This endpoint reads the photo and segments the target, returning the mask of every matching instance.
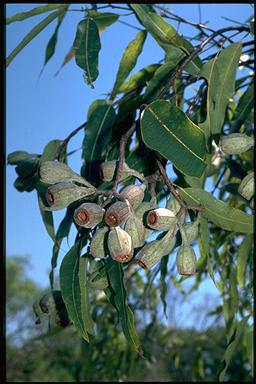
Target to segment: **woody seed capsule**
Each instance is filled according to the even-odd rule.
[[[195,220],[197,221],[191,222],[184,224],[183,228],[185,232],[187,241],[188,241],[188,244],[190,244],[195,240],[197,240],[199,231],[199,220]]]
[[[130,185],[129,185],[123,189],[123,190],[120,194],[121,197],[129,200],[130,203],[133,208],[133,209],[137,209],[142,202],[144,198],[144,192],[146,188],[145,184],[141,184],[140,186]]]
[[[147,217],[147,224],[149,227],[154,229],[166,231],[170,229],[175,227],[177,222],[177,219],[175,215],[171,210],[164,208],[158,208],[148,212]]]
[[[49,207],[41,207],[45,210],[51,210],[51,211],[63,209],[69,205],[73,202],[91,195],[97,190],[93,187],[79,187],[71,182],[60,182],[62,183],[55,184],[49,187],[46,192],[45,197],[49,206]]]
[[[131,215],[128,219],[125,224],[125,231],[131,236],[133,248],[137,248],[143,246],[144,242],[145,234],[145,228],[141,220],[136,216],[134,212],[133,211]]]
[[[101,164],[100,167],[100,174],[103,181],[112,181],[115,175],[116,170],[118,165],[118,160],[110,160],[112,161],[107,161]],[[124,162],[123,165],[121,175],[121,181],[125,179],[129,176],[134,176],[140,178],[141,178],[141,176],[137,171],[132,169]]]
[[[251,137],[245,134],[239,133],[235,133],[224,136],[221,136],[219,143],[219,146],[223,152],[229,155],[242,153],[250,149],[254,145],[254,141],[253,137]]]
[[[127,202],[118,201],[114,203],[107,209],[105,216],[105,222],[111,227],[116,227],[122,224],[127,220],[131,213],[131,209]]]
[[[244,177],[239,186],[238,190],[239,194],[245,198],[245,199],[250,200],[254,194],[254,172],[252,172],[247,175],[247,176]]]
[[[122,263],[124,263],[130,261],[133,255],[133,251],[132,242],[130,235],[125,231],[118,226],[111,229],[108,236],[108,247],[111,258]]]
[[[98,229],[97,229],[96,233],[93,236],[90,245],[90,252],[93,257],[98,258],[103,258],[106,256],[105,251],[105,246],[104,246],[106,235],[109,229],[107,228],[109,227],[103,227]]]
[[[171,198],[167,201],[166,208],[171,210],[176,216],[179,211],[181,207],[178,201],[174,198]],[[185,212],[184,212],[181,217],[180,220],[181,223],[184,223],[185,217]]]
[[[182,244],[176,255],[176,263],[178,271],[179,274],[184,275],[192,275],[196,273],[196,256],[194,251],[192,247],[188,245],[184,244]]]
[[[101,222],[103,218],[105,210],[97,204],[88,202],[89,203],[84,203],[79,206],[75,211],[73,216],[76,224],[85,228],[91,228]]]

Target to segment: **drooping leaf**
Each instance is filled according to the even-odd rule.
[[[15,15],[7,18],[6,20],[6,24],[10,24],[10,23],[18,21],[22,21],[30,17],[46,12],[48,12],[57,8],[65,7],[65,4],[47,4],[49,5],[37,7],[32,9],[32,10],[25,12],[18,13]]]
[[[85,136],[83,140],[82,148],[83,148],[82,154],[82,158],[88,162],[88,167],[86,176],[92,181],[93,162],[100,160],[102,156],[102,152],[107,145],[111,136],[111,127],[115,120],[115,112],[113,106],[102,100],[96,100],[90,108],[89,118],[86,125]]]
[[[41,207],[40,203],[39,202],[39,207],[41,216],[45,227],[49,235],[54,242],[55,242],[55,234],[54,225],[53,216],[52,212],[43,210]],[[39,192],[37,192],[38,200],[39,198]]]
[[[147,146],[157,151],[163,156],[170,161],[183,173],[191,176],[200,177],[206,167],[205,158],[206,151],[203,131],[188,118],[185,113],[175,106],[173,106],[167,101],[159,100],[152,103],[145,108],[141,116],[141,127],[142,139]]]
[[[35,37],[49,24],[57,17],[59,16],[59,10],[52,13],[34,27],[23,39],[18,45],[10,54],[7,58],[6,61],[6,68],[20,51]]]
[[[116,261],[111,259],[108,264],[107,274],[109,278],[112,294],[112,299],[114,302],[117,309],[119,315],[119,319],[125,336],[131,346],[138,352],[140,345],[136,329],[134,323],[134,319],[133,314],[131,310],[127,304],[127,295],[123,280],[123,270],[121,265]]]
[[[240,287],[244,287],[245,279],[245,275],[247,259],[250,253],[253,243],[253,235],[251,234],[245,237],[243,241],[239,247],[237,259],[237,279],[240,286]]]
[[[171,46],[177,48],[186,55],[189,55],[194,49],[191,43],[182,36],[178,34],[171,24],[167,23],[161,16],[155,13],[149,11],[145,4],[130,4],[131,8],[135,11],[139,19],[146,29],[150,32],[157,42],[167,53],[171,50]],[[202,65],[201,61],[197,55],[190,63],[190,67],[194,66],[193,67],[193,74],[197,75],[199,72]]]
[[[75,54],[75,60],[77,65],[85,71],[85,75],[87,84],[94,88],[93,83],[97,78],[99,73],[98,70],[98,57],[101,46],[98,28],[96,22],[92,18],[88,17],[78,23],[77,28],[75,39],[73,45],[74,50]]]
[[[24,178],[19,176],[15,181],[14,183],[14,187],[20,192],[25,192],[23,191],[30,192],[35,189],[36,185],[36,175],[33,176],[25,177]]]
[[[200,188],[180,188],[179,193],[183,198],[187,204],[195,205],[199,205],[203,208],[202,215],[206,218],[210,220],[214,223],[219,227],[225,230],[236,232],[247,233],[253,233],[253,216],[250,215],[238,209],[234,208],[230,206],[226,203],[218,199],[211,195],[211,193],[205,191]]]
[[[167,275],[167,268],[169,255],[166,256],[162,257],[161,261],[160,262],[160,268],[161,276],[160,274],[161,287],[160,285],[161,289],[160,297],[163,305],[164,313],[167,319],[167,312],[166,314],[167,307],[166,298],[167,288],[167,284],[165,280]]]
[[[252,371],[252,377],[254,377],[254,331],[253,326],[251,326],[245,335],[245,339],[247,354]]]
[[[103,13],[92,10],[91,9],[88,13],[88,14],[96,23],[98,27],[99,32],[101,32],[106,28],[109,26],[110,26],[118,20],[119,16],[118,14],[107,12]]]
[[[245,329],[247,321],[248,318],[243,318],[237,325],[229,342],[227,348],[225,352],[225,354],[218,372],[218,377],[220,382],[224,381],[225,374],[227,370],[233,356],[240,341],[242,335]]]
[[[94,328],[94,324],[89,312],[89,304],[88,299],[87,282],[86,284],[87,276],[87,272],[86,265],[87,261],[86,257],[82,256],[80,259],[79,268],[79,277],[81,296],[81,310],[83,322],[85,328],[87,332],[93,335]]]
[[[42,155],[40,159],[42,161],[52,161],[56,159],[58,155],[60,147],[63,142],[63,141],[57,139],[55,140],[51,140],[45,147],[43,151]]]
[[[118,92],[121,86],[124,82],[132,70],[135,66],[138,58],[141,52],[147,35],[147,31],[142,31],[137,34],[135,39],[129,43],[123,54],[116,77],[113,89],[111,95],[111,99],[113,100]]]
[[[47,63],[51,58],[54,54],[58,36],[58,31],[63,20],[65,16],[68,9],[69,5],[67,5],[61,9],[58,17],[58,21],[57,25],[53,34],[48,42],[45,53],[45,58],[43,67],[40,73],[40,77],[43,71],[43,70]]]
[[[72,46],[69,51],[66,55],[62,64],[58,71],[53,75],[56,76],[57,76],[61,70],[75,55],[74,49],[73,46]]]
[[[122,84],[120,87],[118,92],[129,92],[135,89],[146,85],[147,82],[150,81],[156,71],[160,66],[161,68],[161,64],[151,64],[143,68],[135,74],[129,78],[127,82]]]
[[[239,132],[239,130],[242,125],[248,117],[249,114],[251,110],[254,105],[254,88],[252,83],[247,89],[245,93],[240,98],[234,114],[233,119],[231,123],[231,131],[234,132]]]
[[[61,264],[60,269],[60,285],[62,296],[66,306],[70,320],[71,320],[76,328],[84,339],[89,342],[89,337],[85,328],[82,317],[81,308],[81,293],[79,279],[79,269],[80,249],[80,245],[78,241],[71,247],[69,251],[64,257]]]
[[[208,82],[207,103],[207,119],[199,126],[204,130],[207,141],[211,134],[213,135],[220,134],[225,117],[225,113],[229,100],[233,93],[235,88],[235,79],[236,71],[242,50],[242,46],[241,43],[234,43],[221,51],[219,55],[216,56],[205,64],[203,66],[198,76],[206,78]]]

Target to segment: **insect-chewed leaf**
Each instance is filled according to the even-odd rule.
[[[206,166],[205,159],[206,153],[205,140],[203,131],[187,117],[185,113],[175,106],[173,106],[167,101],[159,100],[152,103],[145,108],[141,116],[141,126],[142,138],[147,146],[157,151],[167,159],[171,161],[184,174],[197,177],[201,176]]]
[[[97,79],[98,75],[98,56],[101,46],[98,28],[96,22],[92,18],[88,17],[87,18],[79,22],[77,26],[76,36],[74,41],[73,46],[75,52],[75,56],[76,64],[85,71],[87,83],[93,87],[93,82]]]

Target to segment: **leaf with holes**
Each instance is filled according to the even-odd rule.
[[[205,160],[206,152],[204,134],[202,130],[187,117],[185,113],[175,106],[171,105],[168,101],[159,100],[152,103],[145,108],[141,115],[141,128],[142,138],[144,142],[148,147],[157,151],[163,156],[170,161],[184,174],[197,177],[201,176],[206,166]]]

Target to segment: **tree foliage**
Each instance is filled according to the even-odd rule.
[[[223,313],[226,326],[226,347],[218,373],[219,380],[223,381],[236,351],[243,342],[247,347],[246,361],[252,362],[252,344],[253,208],[254,182],[241,184],[245,177],[253,172],[253,77],[251,64],[253,59],[253,32],[252,18],[241,25],[235,25],[215,31],[201,24],[190,23],[158,4],[128,4],[125,8],[138,20],[141,30],[129,44],[123,54],[113,87],[105,99],[95,100],[89,108],[86,122],[76,129],[64,140],[51,140],[39,155],[19,151],[9,154],[8,163],[16,166],[17,178],[14,185],[19,192],[36,190],[43,222],[53,242],[50,282],[52,293],[59,289],[68,315],[65,325],[72,323],[83,339],[85,359],[98,353],[96,347],[101,333],[97,312],[104,317],[106,329],[120,327],[127,342],[120,355],[120,362],[126,362],[128,350],[134,361],[144,353],[143,337],[138,330],[137,310],[149,311],[154,324],[159,298],[166,309],[166,293],[170,281],[182,290],[183,281],[195,274],[190,294],[210,275],[222,298],[222,303],[213,314]],[[74,56],[76,64],[83,70],[85,82],[92,87],[98,76],[98,63],[101,46],[100,33],[119,19],[121,14],[102,12],[100,5],[92,5],[80,10],[84,14],[77,26],[72,49],[64,60],[64,65]],[[52,5],[37,8],[7,19],[7,23],[25,19],[39,13],[52,12],[32,30],[6,59],[7,66],[23,47],[54,19],[58,18],[58,24],[46,48],[45,66],[54,53],[60,24],[69,11],[69,4],[63,4],[53,11]],[[77,175],[68,167],[55,168],[57,163],[68,164],[67,147],[73,136],[83,128],[85,134],[82,145],[82,158],[81,175]],[[149,33],[163,50],[165,56],[129,77],[135,66]],[[63,239],[68,236],[72,223],[77,227],[76,241],[62,260],[58,286],[54,278],[59,248]],[[203,347],[199,345],[196,350],[192,379],[200,380],[208,376],[203,369]],[[198,34],[188,39],[179,34],[172,25],[172,20],[190,24]],[[97,260],[90,251],[91,242],[101,228],[107,228],[97,246]],[[53,224],[53,211],[66,208],[66,213],[56,233]],[[42,312],[55,313],[61,324],[64,316],[54,298],[52,303]],[[239,77],[237,71],[245,54],[248,60],[242,63],[249,69],[244,77]],[[109,304],[105,306],[95,304],[100,290]],[[197,242],[201,255],[196,261],[193,247]],[[120,333],[114,342],[119,346],[124,344]],[[188,228],[188,223],[196,223],[195,235]],[[113,312],[118,314],[118,325],[111,320]],[[213,191],[206,190],[210,179],[215,186]],[[197,92],[190,97],[189,88],[193,84]],[[171,260],[177,251],[177,270]],[[37,316],[40,321],[42,306],[39,301]],[[166,240],[171,234],[174,241],[172,247]],[[127,218],[132,218],[132,226],[126,226]],[[96,207],[100,207],[106,213],[103,217]],[[48,165],[48,173],[43,173],[44,165]],[[174,357],[178,371],[179,357]],[[172,165],[172,181],[168,174]],[[155,268],[147,269],[147,262]],[[138,234],[144,239],[139,244]],[[78,214],[84,202],[86,207]]]

